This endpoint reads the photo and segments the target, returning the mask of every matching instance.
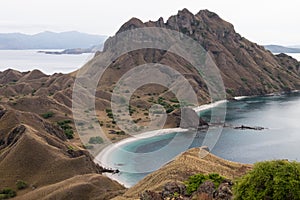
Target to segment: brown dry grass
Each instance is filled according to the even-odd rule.
[[[176,181],[181,182],[187,180],[189,176],[199,173],[207,174],[210,173],[217,173],[227,178],[232,179],[239,177],[243,175],[252,168],[252,165],[237,163],[225,160],[218,157],[212,154],[208,154],[206,157],[202,158],[199,157],[199,151],[205,151],[198,148],[194,148],[184,153],[179,156],[174,160],[167,164],[157,171],[152,173],[147,176],[136,185],[131,188],[121,197],[117,197],[114,199],[137,199],[139,195],[145,190],[160,191],[164,185],[168,182]]]
[[[94,198],[103,199],[121,194],[124,187],[114,181],[97,174],[101,171],[95,164],[87,152],[86,153],[76,152],[79,148],[66,139],[63,132],[34,113],[12,110],[7,110],[0,120],[0,138],[1,142],[0,161],[0,188],[11,188],[17,191],[16,184],[16,180],[23,180],[30,186],[26,189],[18,192],[19,199],[41,199],[39,195],[45,196],[46,193],[50,197],[44,199],[58,199],[58,195],[63,199],[67,199],[73,195],[78,196],[89,196]],[[25,131],[12,134],[12,130],[21,126],[25,127]],[[75,156],[67,152],[72,148],[75,154]],[[22,196],[29,192],[26,198]],[[9,107],[1,106],[5,109]],[[79,177],[72,179],[75,176]],[[57,188],[60,188],[58,192]]]
[[[88,174],[84,175],[79,175],[63,181],[37,189],[26,194],[22,196],[15,198],[17,200],[24,200],[22,199],[31,200],[48,200],[52,199],[59,200],[67,200],[71,199],[82,200],[88,200],[86,199],[95,200],[110,199],[117,195],[121,195],[124,191],[124,188],[117,183],[104,176],[95,174]]]

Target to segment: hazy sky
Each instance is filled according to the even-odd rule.
[[[176,14],[178,10],[186,8],[195,14],[200,10],[205,9],[215,12],[224,19],[234,24],[236,31],[245,37],[260,44],[265,44],[300,45],[300,2],[297,0],[249,0],[247,1],[239,0],[147,0],[149,1],[135,0],[104,1],[98,0],[0,0],[0,32],[12,32],[35,33],[47,30],[59,32],[64,31],[77,30],[83,32],[107,35],[113,35],[123,23],[127,21],[132,17],[137,17],[144,21],[157,20],[161,15],[165,20],[171,15]]]

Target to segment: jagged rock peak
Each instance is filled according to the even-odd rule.
[[[195,15],[198,16],[196,15],[202,16],[206,16],[210,18],[215,18],[213,17],[221,19],[217,14],[206,9],[205,10],[201,10]]]
[[[134,17],[132,18],[124,24],[121,27],[117,33],[117,34],[122,32],[136,28],[141,28],[145,26],[143,22],[139,19]]]
[[[235,32],[233,25],[227,22],[222,19],[215,13],[208,10],[201,10],[195,15],[187,9],[185,8],[178,11],[178,13],[168,18],[168,19],[165,23],[162,17],[155,21],[149,21],[144,23],[140,20],[136,18],[132,18],[122,26],[117,33],[119,33],[137,28],[150,27],[159,27],[168,28],[173,30],[177,30],[191,35],[197,30],[202,30],[206,27],[210,27],[216,31],[221,29],[226,30],[231,32]]]

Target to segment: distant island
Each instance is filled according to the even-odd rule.
[[[273,53],[300,53],[300,48],[288,47],[277,45],[265,45],[264,47],[268,50],[272,52]]]
[[[36,34],[30,35],[19,33],[0,33],[0,50],[16,50],[39,49],[74,49],[70,52],[75,52],[75,48],[79,52],[79,49],[87,49],[86,52],[93,46],[102,44],[106,40],[107,36],[101,35],[95,35],[83,33],[75,31],[71,31],[58,33],[47,31]]]
[[[202,45],[217,67],[224,84],[224,100],[230,100],[247,96],[267,96],[274,94],[291,93],[296,90],[300,91],[300,62],[283,53],[274,55],[264,47],[248,40],[235,31],[234,26],[209,10],[202,10],[195,14],[184,8],[164,21],[162,17],[155,21],[144,22],[134,17],[122,25],[115,36],[110,38],[105,42],[102,53],[95,56],[79,70],[68,74],[56,73],[52,75],[47,75],[38,70],[22,72],[10,68],[0,73],[0,195],[0,199],[16,198],[14,199],[97,199],[140,200],[193,199],[229,200],[243,195],[248,199],[299,199],[300,183],[300,164],[286,160],[273,161],[255,165],[238,163],[225,160],[209,153],[210,147],[194,148],[180,154],[160,168],[153,172],[144,169],[147,165],[158,164],[166,155],[147,157],[149,163],[141,163],[140,159],[131,160],[121,155],[123,162],[112,162],[111,166],[105,166],[102,161],[105,156],[99,156],[100,147],[111,143],[124,142],[126,138],[132,138],[130,133],[138,129],[143,132],[152,121],[152,116],[160,115],[151,111],[154,105],[160,105],[165,111],[166,116],[163,128],[187,128],[203,125],[213,127],[214,123],[207,123],[192,109],[181,104],[180,99],[173,91],[181,82],[166,87],[154,81],[165,78],[171,80],[176,76],[167,70],[161,70],[155,78],[145,71],[141,74],[129,74],[143,83],[144,79],[152,81],[137,88],[130,97],[128,113],[133,121],[126,126],[126,132],[118,126],[118,121],[122,121],[122,112],[115,115],[112,102],[115,89],[126,73],[130,72],[135,67],[150,63],[170,66],[190,84],[199,103],[193,106],[209,104],[213,99],[205,78],[211,79],[215,83],[214,76],[204,77],[201,70],[194,68],[190,61],[170,51],[152,48],[137,49],[123,54],[115,59],[107,60],[111,62],[97,82],[94,81],[102,70],[108,54],[114,54],[116,47],[121,44],[117,39],[121,33],[139,28],[154,27],[180,31],[179,37],[186,35]],[[0,36],[0,49],[47,49],[43,53],[59,54],[68,53],[79,53],[98,48],[106,36],[95,36],[74,32],[57,33],[45,32],[31,36],[20,34]],[[235,149],[235,154],[240,154],[247,162],[252,154],[270,156],[271,159],[278,158],[278,154],[267,153],[263,151],[273,145],[277,149],[295,152],[297,158],[298,142],[292,137],[293,132],[298,133],[297,129],[290,132],[284,128],[297,124],[297,119],[276,110],[271,114],[281,117],[278,121],[272,118],[272,122],[286,125],[276,127],[279,134],[269,134],[271,146],[261,142],[257,135],[246,133],[240,136],[244,140],[239,140],[235,129],[234,136],[223,142],[228,147],[236,144],[249,145],[251,152]],[[234,107],[234,111],[253,118],[261,118],[270,123],[259,105],[267,105],[266,99],[255,99],[246,111],[242,105]],[[168,137],[158,141],[155,137],[155,145],[135,146],[131,152],[137,154],[157,151],[161,145],[172,145],[170,156],[184,143],[171,143]],[[121,172],[115,179],[121,182],[120,176],[133,172],[134,177],[141,178],[138,168],[145,173],[152,172],[131,188],[127,188],[107,176],[107,172]],[[206,132],[198,131],[197,134],[187,133],[182,139],[193,139],[189,147],[206,137]],[[285,150],[280,140],[286,140],[291,146]],[[117,153],[103,149],[110,159]],[[291,118],[291,123],[282,123],[282,117]],[[161,37],[160,32],[150,31],[151,36]],[[171,50],[176,45],[176,40],[167,46]],[[252,109],[260,111],[259,115],[247,112]],[[199,59],[206,62],[206,58],[199,51]],[[57,53],[49,49],[67,49]],[[284,103],[280,108],[294,111],[294,108],[288,109]],[[251,127],[241,125],[238,129],[251,129]],[[122,97],[122,93],[131,93],[123,89],[118,97]],[[190,113],[186,119],[180,116],[185,113]],[[90,104],[86,104],[86,100],[95,100]],[[77,84],[82,80],[89,84]],[[210,120],[214,112],[208,112]],[[90,87],[93,83],[97,83],[95,88]],[[228,148],[221,151],[227,154]],[[79,104],[80,110],[73,106]],[[140,141],[148,138],[139,137]],[[80,115],[80,121],[75,116]],[[278,101],[283,104],[281,97]],[[223,125],[217,121],[218,126]],[[43,42],[37,39],[42,38]]]
[[[79,55],[77,54],[91,53],[95,53],[97,51],[102,51],[103,47],[103,44],[102,44],[95,46],[95,45],[91,47],[87,48],[79,48],[67,49],[59,51],[38,51],[38,53],[42,53],[54,55],[72,54]]]

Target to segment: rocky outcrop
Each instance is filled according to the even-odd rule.
[[[193,194],[192,195],[191,199],[197,199],[216,200],[229,200],[233,199],[233,197],[232,188],[233,184],[231,180],[225,179],[216,189],[216,187],[214,183],[210,181],[206,181],[200,185],[196,192]]]
[[[140,199],[143,200],[168,200],[166,199],[183,200],[199,199],[204,200],[229,200],[233,199],[232,187],[233,185],[232,181],[228,179],[226,179],[216,188],[215,184],[211,181],[206,181],[199,186],[196,192],[195,191],[192,195],[188,195],[186,192],[186,188],[184,184],[176,182],[172,182],[166,183],[162,191],[158,192],[147,190],[140,195]]]
[[[173,197],[175,195],[173,194],[178,194],[178,196],[181,195],[185,195],[186,193],[186,186],[184,184],[176,182],[170,182],[166,184],[165,185],[163,191],[162,190],[161,194],[164,199],[169,197]]]
[[[143,192],[140,196],[140,200],[163,200],[162,196],[159,194],[155,192],[147,190],[148,191]]]
[[[189,108],[183,108],[181,112],[181,114],[180,127],[186,129],[197,129],[203,127],[208,127],[208,123],[203,120],[193,109]]]
[[[183,153],[167,164],[158,170],[152,173],[147,176],[137,184],[131,188],[122,196],[124,198],[116,198],[116,200],[123,199],[137,199],[143,193],[147,190],[150,191],[155,192],[161,196],[161,197],[166,199],[175,193],[177,197],[182,197],[186,198],[184,182],[191,176],[199,173],[204,174],[217,173],[226,178],[219,186],[218,188],[214,187],[213,194],[208,195],[203,192],[200,193],[205,196],[212,196],[214,199],[220,196],[224,197],[225,194],[230,193],[231,188],[232,184],[230,180],[232,180],[243,175],[251,169],[252,165],[237,163],[228,161],[217,157],[209,153],[206,157],[202,158],[199,157],[199,153],[202,151],[206,151],[205,148],[195,148]],[[205,190],[210,187],[203,185],[199,191],[211,191],[213,189]],[[230,190],[226,189],[227,185]]]

